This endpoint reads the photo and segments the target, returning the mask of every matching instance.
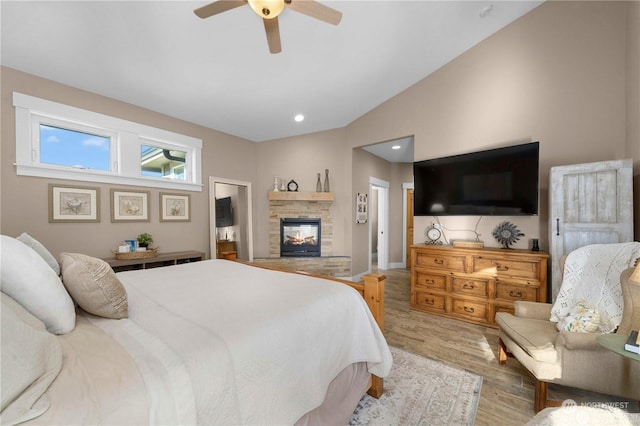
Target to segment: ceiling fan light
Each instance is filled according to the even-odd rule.
[[[251,7],[261,18],[268,19],[272,19],[277,17],[282,11],[284,7],[284,0],[248,0],[248,2]]]

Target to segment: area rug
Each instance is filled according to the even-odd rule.
[[[350,421],[349,425],[473,425],[479,400],[482,383],[482,377],[391,346],[394,361],[390,376],[384,379],[384,394],[378,399],[365,395],[359,403]]]

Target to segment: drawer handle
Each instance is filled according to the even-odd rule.
[[[433,305],[435,304],[435,300],[433,299],[425,299],[425,303],[429,305]]]
[[[496,266],[497,271],[505,272],[509,270],[509,267],[505,266],[500,265],[502,264],[497,263]]]
[[[440,259],[434,259],[434,263],[438,265],[442,265],[444,264],[444,260]]]
[[[470,313],[474,313],[475,309],[474,308],[470,308],[466,306],[463,307],[465,308],[463,308],[465,312]]]
[[[476,287],[472,284],[464,284],[463,287],[463,289],[473,289]]]
[[[432,279],[425,279],[425,284],[427,284],[431,285],[435,284],[435,281]]]
[[[512,290],[508,292],[511,297],[514,297],[521,298],[523,295],[521,291],[514,291]]]

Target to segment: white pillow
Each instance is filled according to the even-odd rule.
[[[59,278],[50,266],[31,248],[14,238],[2,234],[0,242],[1,272],[1,290],[12,298],[45,324],[48,331],[57,334],[64,334],[73,330],[75,326],[75,310],[73,302]]]
[[[2,376],[1,387],[1,406],[0,423],[9,425],[23,422],[41,415],[49,406],[48,398],[43,395],[57,376],[61,369],[63,361],[62,348],[56,337],[46,331],[43,323],[29,313],[21,306],[7,295],[0,293],[2,338],[1,345],[2,354],[1,359]]]
[[[580,301],[572,308],[567,316],[559,320],[557,324],[557,329],[560,331],[581,332],[592,333],[599,331],[600,321],[600,317],[598,311],[590,306],[589,304],[583,301]]]
[[[54,256],[47,250],[45,246],[25,232],[16,238],[20,241],[35,250],[45,261],[54,271],[58,275],[60,275],[60,268],[59,264]]]

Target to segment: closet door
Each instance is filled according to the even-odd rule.
[[[550,194],[549,235],[551,258],[551,289],[552,301],[555,301],[562,279],[559,263],[560,257],[577,248],[594,243],[612,243],[633,241],[633,228],[632,159],[552,167],[550,173]]]

